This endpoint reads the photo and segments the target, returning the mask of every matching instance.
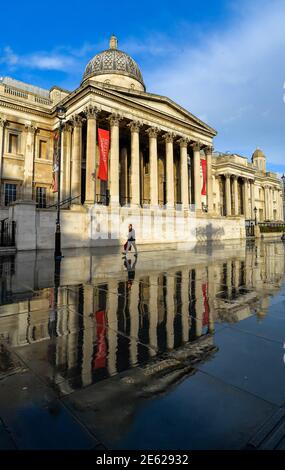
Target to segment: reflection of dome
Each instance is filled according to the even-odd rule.
[[[94,56],[87,65],[84,72],[83,81],[90,78],[103,82],[116,85],[120,85],[129,88],[135,88],[141,90],[145,90],[143,79],[139,68],[136,62],[127,54],[117,49],[117,38],[113,35],[110,40],[110,48]]]

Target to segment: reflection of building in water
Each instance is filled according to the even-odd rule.
[[[33,359],[41,361],[47,360],[54,370],[54,379],[60,383],[71,376],[70,386],[75,387],[77,383],[87,385],[93,381],[112,376],[137,365],[150,364],[167,351],[173,351],[177,354],[193,354],[193,350],[199,344],[200,352],[199,360],[203,359],[209,345],[206,339],[214,330],[214,323],[220,321],[233,322],[241,320],[255,312],[261,316],[266,312],[269,297],[281,288],[284,276],[284,247],[279,242],[247,246],[246,254],[191,268],[187,266],[173,267],[165,271],[136,272],[135,280],[129,288],[127,275],[95,280],[91,283],[60,286],[58,290],[58,303],[56,312],[54,306],[54,287],[46,287],[25,295],[13,286],[14,267],[5,260],[1,265],[1,287],[2,305],[0,309],[0,335],[13,346],[22,347],[37,343]],[[55,336],[55,341],[44,341]],[[194,345],[192,350],[187,349],[187,345]]]

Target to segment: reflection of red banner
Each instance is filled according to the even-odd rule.
[[[106,332],[106,327],[105,312],[104,310],[100,310],[95,313],[95,314],[97,330],[97,350],[93,363],[93,369],[97,369],[106,367],[107,352],[107,348],[105,336]]]
[[[201,193],[202,195],[206,195],[207,193],[206,188],[206,184],[207,170],[206,161],[205,159],[201,159],[202,175],[203,180],[202,183],[202,188]]]
[[[59,144],[58,140],[59,138],[59,132],[55,132],[54,136],[53,147],[53,164],[52,183],[52,188],[53,192],[58,192],[58,187],[59,169],[59,154],[58,156]]]
[[[209,323],[209,306],[207,296],[207,285],[206,283],[202,285],[202,289],[204,304],[203,324],[203,326],[207,326]]]
[[[99,128],[98,131],[98,138],[100,157],[98,173],[98,178],[103,181],[107,181],[108,179],[108,156],[110,140],[110,132]]]

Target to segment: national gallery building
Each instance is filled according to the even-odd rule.
[[[214,129],[168,98],[147,92],[139,67],[131,57],[118,49],[117,38],[112,35],[108,49],[94,56],[86,66],[80,86],[71,92],[55,86],[48,91],[7,77],[0,78],[0,163],[1,195],[0,218],[16,221],[19,249],[52,248],[58,186],[60,191],[63,239],[63,245],[67,247],[96,245],[99,239],[116,243],[124,237],[129,221],[136,225],[138,242],[185,241],[185,233],[191,232],[190,240],[242,238],[245,234],[245,221],[283,221],[283,198],[282,183],[275,173],[266,172],[266,159],[261,149],[256,149],[250,162],[241,156],[213,152]],[[59,105],[65,110],[61,133],[60,161],[55,159],[60,121],[58,114]],[[160,231],[154,229],[158,218],[162,222]],[[100,144],[101,135],[107,136],[104,144]]]

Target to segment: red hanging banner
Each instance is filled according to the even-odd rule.
[[[93,360],[93,369],[98,369],[106,367],[107,359],[107,355],[106,332],[106,325],[105,310],[100,310],[95,313],[96,322],[97,330],[97,350],[95,356]]]
[[[107,181],[108,179],[108,156],[110,141],[110,132],[106,130],[98,128],[98,136],[99,150],[100,156],[98,174],[98,178],[103,181]]]
[[[58,188],[59,168],[59,133],[57,130],[54,135],[53,144],[53,164],[52,183],[52,191],[54,192],[58,192]]]
[[[207,170],[206,159],[201,159],[202,175],[202,186],[201,195],[206,195],[207,193],[206,186]]]

